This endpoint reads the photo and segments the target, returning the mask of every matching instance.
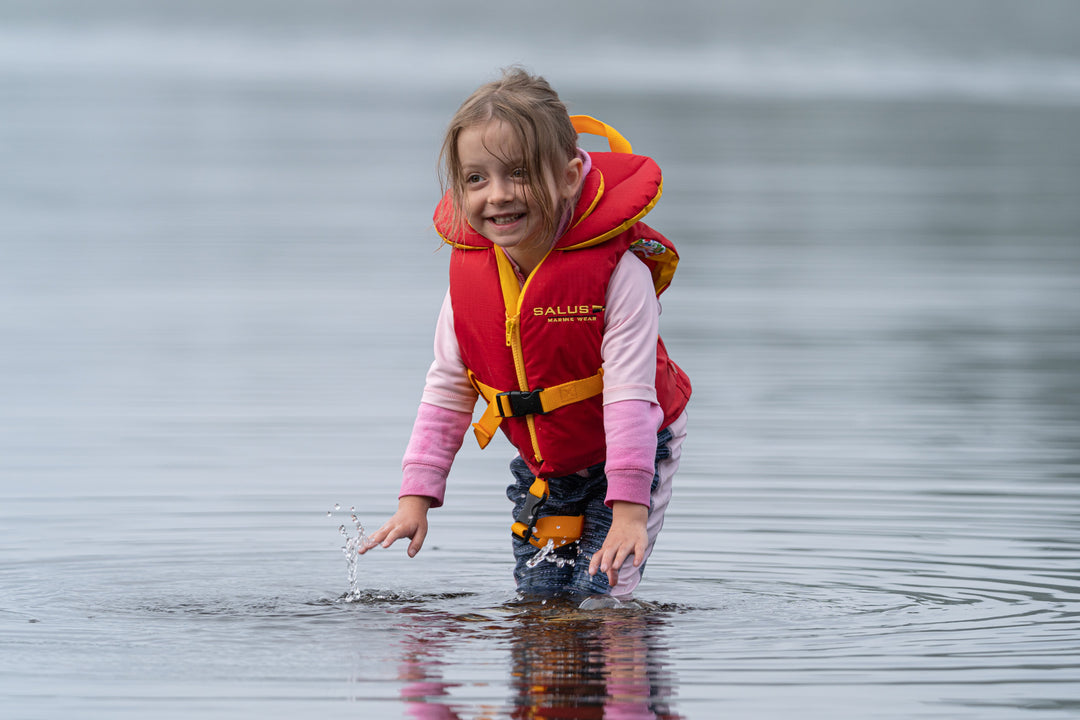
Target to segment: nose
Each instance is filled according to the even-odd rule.
[[[489,186],[488,203],[495,205],[500,205],[512,202],[515,198],[515,189],[514,184],[507,178],[497,177],[489,181]]]

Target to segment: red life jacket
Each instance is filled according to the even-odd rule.
[[[601,347],[608,281],[624,252],[632,251],[650,267],[658,296],[668,286],[679,258],[671,242],[639,220],[657,203],[663,188],[660,170],[652,159],[623,152],[591,153],[593,166],[586,179],[569,228],[521,286],[505,252],[469,227],[455,236],[448,223],[450,196],[444,197],[435,213],[436,229],[453,248],[450,261],[450,290],[457,340],[472,382],[490,405],[474,428],[482,448],[500,426],[538,478],[570,474],[606,459],[602,401]],[[668,356],[663,343],[658,337],[656,385],[658,402],[664,411],[663,427],[674,421],[684,409],[691,392],[689,379]]]

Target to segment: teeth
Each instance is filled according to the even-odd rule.
[[[499,225],[509,224],[516,221],[524,215],[518,214],[519,215],[505,216],[500,216],[491,218],[491,220],[494,224]]]

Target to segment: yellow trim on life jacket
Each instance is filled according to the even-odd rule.
[[[669,251],[656,260],[655,270],[653,276],[655,292],[658,296],[669,286],[676,271],[679,261],[678,256]]]
[[[620,234],[635,224],[651,211],[660,200],[663,190],[663,182],[661,180],[657,187],[657,191],[655,196],[651,200],[641,211],[631,218],[625,221],[618,226],[600,235],[583,242],[574,245],[558,248],[563,251],[569,251],[591,247],[606,241]]]
[[[658,297],[669,286],[679,262],[679,256],[673,251],[658,240],[647,238],[640,238],[632,242],[628,250],[636,255],[650,267],[655,291]]]
[[[519,285],[518,276],[506,252],[501,248],[496,247],[492,249],[495,254],[505,308],[506,322],[506,343],[511,350],[520,391],[530,390],[526,371],[520,333],[521,298],[532,277],[548,255],[542,259],[525,280],[524,285]],[[525,418],[528,427],[536,463],[542,463],[543,459],[541,454],[533,416],[529,415]]]
[[[575,227],[589,217],[598,204],[605,191],[605,181],[603,173],[598,168],[594,168],[599,178],[599,184],[596,192],[589,206],[572,226]]]

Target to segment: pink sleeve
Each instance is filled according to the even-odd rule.
[[[654,478],[657,432],[663,420],[663,412],[659,405],[641,400],[624,400],[604,406],[604,420],[607,448],[605,471],[608,482],[608,487],[605,502],[609,507],[616,501],[625,501],[649,506],[651,485]]]
[[[648,506],[655,469],[656,434],[663,419],[663,413],[657,402],[655,386],[656,356],[660,309],[649,270],[635,255],[627,251],[620,260],[609,282],[602,349],[604,376],[604,422],[607,448],[606,469],[608,484],[606,503],[609,507],[616,501],[627,501]]]
[[[656,355],[660,309],[656,296],[650,271],[632,252],[625,252],[612,274],[607,290],[604,335],[601,346],[604,374],[604,404],[632,399],[656,402],[655,380],[656,372]]]
[[[433,498],[432,508],[443,504],[447,476],[470,423],[477,393],[468,380],[460,356],[453,324],[453,315],[449,292],[446,293],[436,325],[434,344],[434,359],[427,374],[423,393],[408,445],[402,462],[403,480],[399,496],[418,495]]]
[[[466,431],[471,421],[471,415],[421,402],[402,464],[403,479],[399,496],[414,495],[426,496],[433,499],[432,508],[443,505],[447,477],[457,452],[460,448]]]
[[[421,401],[430,404],[459,412],[472,413],[477,399],[477,393],[469,381],[461,358],[454,327],[454,316],[449,291],[445,295],[437,321],[434,337],[434,359],[428,371]]]

